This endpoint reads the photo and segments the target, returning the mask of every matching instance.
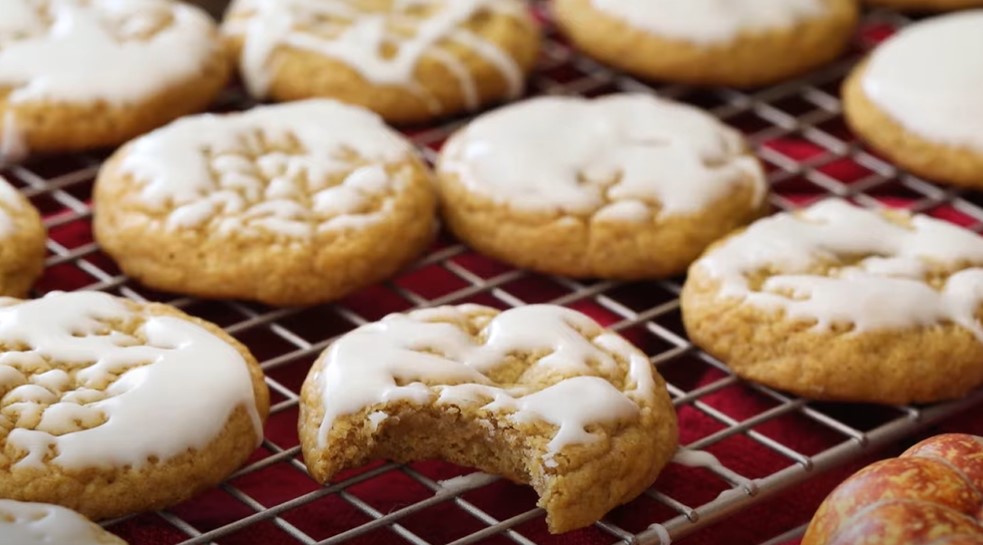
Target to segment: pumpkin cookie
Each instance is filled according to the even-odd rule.
[[[301,390],[300,429],[303,457],[314,478],[324,483],[340,470],[383,457],[405,462],[436,457],[529,484],[538,492],[551,532],[563,532],[592,524],[613,507],[631,500],[650,485],[674,453],[677,442],[676,416],[664,383],[643,352],[578,312],[552,305],[525,306],[502,312],[473,304],[391,315],[343,336],[318,358]]]
[[[0,296],[24,296],[43,271],[44,264],[46,235],[40,215],[30,202],[5,180],[0,176]]]
[[[604,63],[644,78],[693,84],[747,87],[774,83],[810,70],[835,58],[848,43],[858,18],[857,0],[553,0],[552,5],[557,23],[580,49]]]
[[[78,150],[115,145],[178,117],[205,108],[227,81],[229,68],[215,25],[204,11],[189,4],[168,0],[0,0],[0,129],[0,162],[17,160],[30,151],[49,152]]]
[[[258,365],[246,348],[213,325],[161,304],[140,304],[97,292],[54,293],[35,300],[0,299],[0,472],[0,497],[59,504],[98,519],[169,507],[219,482],[242,464],[262,440],[262,425],[268,411],[268,392]]]
[[[878,47],[867,60],[854,69],[844,85],[843,94],[846,119],[858,135],[893,162],[919,175],[940,182],[975,188],[983,188],[983,91],[983,63],[979,60],[983,47],[983,10],[973,10],[928,19],[905,28]]]
[[[763,171],[740,134],[696,108],[646,95],[613,95],[593,100],[568,97],[536,98],[483,115],[451,137],[442,151],[438,167],[444,216],[452,232],[477,250],[524,268],[558,275],[634,279],[669,276],[682,272],[711,242],[761,215],[767,191]]]
[[[23,545],[127,545],[124,541],[104,530],[81,515],[63,507],[49,504],[20,502],[12,500],[0,500],[0,534],[6,544]]]
[[[372,109],[389,121],[402,123],[423,122],[438,116],[478,109],[481,105],[522,94],[525,76],[535,64],[540,40],[536,25],[522,0],[419,0],[411,2],[392,0],[369,2],[362,0],[234,0],[223,25],[227,40],[249,90],[254,96],[282,101],[318,97],[333,98]]]
[[[410,143],[367,110],[328,100],[313,100],[258,108],[242,113],[188,117],[127,144],[106,163],[99,174],[94,192],[96,238],[127,274],[153,288],[211,298],[243,298],[279,305],[313,304],[335,299],[389,276],[428,247],[435,230],[435,198],[430,173]]]
[[[692,266],[681,296],[683,320],[692,341],[730,366],[739,376],[810,398],[895,404],[936,401],[960,397],[983,383],[983,237],[943,221],[897,211],[876,212],[859,208],[840,200],[826,200],[798,213],[783,213],[757,222],[748,228],[716,244]]]

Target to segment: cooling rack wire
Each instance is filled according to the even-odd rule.
[[[150,292],[125,278],[91,239],[89,196],[103,153],[45,158],[0,170],[43,211],[49,231],[47,271],[36,291],[97,289],[136,299],[166,302],[217,323],[248,345],[261,361],[274,399],[265,441],[250,462],[219,488],[171,510],[109,522],[107,526],[139,545],[150,535],[155,543],[287,544],[388,543],[434,544],[509,543],[522,545],[566,542],[564,537],[549,536],[531,490],[479,474],[464,478],[470,471],[436,461],[400,466],[382,462],[344,473],[325,488],[308,478],[300,458],[295,426],[299,385],[315,357],[338,335],[390,312],[437,305],[476,302],[505,308],[546,301],[588,311],[638,344],[666,378],[680,416],[685,446],[714,454],[723,464],[698,467],[671,464],[650,491],[578,535],[578,543],[664,544],[700,535],[711,527],[817,475],[983,401],[983,390],[958,402],[927,407],[862,407],[810,402],[735,379],[720,362],[690,345],[681,326],[678,299],[681,279],[631,284],[546,277],[512,269],[477,255],[444,236],[428,255],[398,277],[334,304],[308,309],[275,309],[241,302],[209,302]],[[530,94],[598,95],[616,91],[653,92],[703,107],[746,133],[769,171],[775,209],[787,209],[832,194],[869,206],[898,205],[950,219],[983,232],[983,195],[941,188],[907,174],[862,149],[844,127],[837,87],[852,64],[880,38],[911,21],[893,12],[868,12],[852,51],[836,63],[796,81],[751,92],[650,85],[611,71],[573,52],[550,27],[544,5],[534,2],[548,29],[539,71],[531,81]],[[431,161],[447,135],[467,120],[459,119],[410,134]],[[251,106],[240,90],[230,89],[222,98],[219,110],[241,109]],[[801,527],[769,541],[776,544],[801,533]],[[769,472],[754,469],[762,459],[769,461]]]

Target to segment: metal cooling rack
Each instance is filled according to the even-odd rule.
[[[320,487],[309,478],[299,457],[295,427],[299,386],[311,362],[337,335],[395,310],[474,301],[504,307],[547,301],[590,311],[644,349],[666,379],[682,421],[684,445],[716,454],[723,466],[694,468],[671,464],[653,489],[577,537],[589,543],[659,544],[693,535],[805,480],[983,400],[983,390],[958,402],[928,407],[860,407],[810,402],[738,380],[718,361],[694,348],[685,337],[679,317],[680,280],[628,284],[604,281],[586,282],[542,276],[512,269],[489,260],[448,239],[397,278],[335,304],[309,309],[275,309],[239,302],[207,302],[150,292],[126,279],[91,239],[89,194],[103,155],[86,154],[44,159],[2,170],[44,212],[49,231],[47,273],[36,291],[87,289],[103,290],[135,299],[167,302],[220,325],[247,344],[261,360],[274,399],[264,444],[249,463],[218,489],[171,510],[107,523],[110,528],[138,544],[152,534],[156,543],[204,544],[471,543],[561,543],[566,538],[546,535],[542,516],[529,489],[482,477],[445,480],[468,471],[435,461],[401,466],[382,462],[342,474],[331,486]],[[983,196],[939,187],[902,172],[859,147],[843,125],[837,88],[844,75],[875,38],[910,21],[889,11],[868,12],[854,51],[837,63],[799,80],[750,93],[727,89],[696,90],[680,86],[653,86],[614,72],[576,54],[549,28],[540,68],[531,83],[531,93],[596,95],[617,91],[655,92],[703,107],[746,132],[769,169],[776,209],[792,209],[801,202],[828,195],[847,197],[865,205],[902,204],[924,213],[941,211],[979,232],[983,229]],[[444,137],[466,120],[460,119],[411,135],[432,161]],[[770,457],[780,469],[769,474],[753,474],[749,458]],[[228,92],[220,108],[244,108],[250,105],[239,91]],[[544,21],[549,19],[541,3],[534,3]],[[801,528],[773,541],[794,537]]]

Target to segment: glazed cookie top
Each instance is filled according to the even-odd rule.
[[[716,246],[693,265],[720,283],[721,296],[741,298],[747,303],[767,310],[780,309],[790,318],[815,321],[817,328],[826,330],[833,324],[849,324],[857,331],[928,326],[948,322],[961,325],[983,342],[983,329],[975,316],[983,298],[983,237],[944,221],[898,211],[876,213],[835,199],[820,202],[798,213],[782,213],[759,221]]]
[[[452,137],[443,149],[438,170],[454,175],[469,190],[517,210],[578,215],[594,215],[594,219],[644,221],[654,214],[677,215],[697,212],[737,187],[750,184],[754,190],[752,207],[760,205],[767,191],[763,171],[738,133],[696,108],[647,95],[613,95],[593,100],[571,97],[546,97],[527,100],[481,116]]]
[[[821,16],[829,10],[825,0],[698,0],[590,0],[595,8],[627,22],[633,26],[663,37],[703,44],[710,44],[732,41],[744,33],[788,28],[804,20]]]
[[[312,52],[338,60],[355,70],[366,80],[375,84],[401,86],[423,95],[427,94],[414,75],[418,63],[425,57],[440,61],[457,80],[470,107],[478,107],[478,88],[465,64],[445,50],[449,46],[465,48],[497,69],[508,82],[513,96],[521,93],[524,78],[521,69],[507,53],[472,29],[475,22],[490,14],[528,20],[525,4],[518,0],[391,0],[383,2],[361,2],[354,0],[236,0],[228,13],[224,29],[230,35],[243,37],[245,44],[241,59],[241,72],[250,91],[257,96],[265,95],[275,69],[270,62],[271,56],[278,48],[289,47]],[[435,97],[421,96],[435,103]]]
[[[872,53],[862,77],[862,86],[868,98],[892,118],[908,130],[930,140],[955,146],[964,146],[983,152],[983,65],[980,59],[983,51],[983,10],[972,10],[931,18],[910,26],[889,39]]]
[[[417,159],[412,145],[400,135],[386,126],[378,116],[364,109],[329,100],[310,100],[256,108],[245,112],[221,115],[206,114],[184,118],[135,140],[121,150],[120,171],[133,177],[140,186],[137,199],[161,218],[162,227],[168,230],[210,228],[221,234],[244,236],[270,232],[290,238],[305,238],[324,231],[358,227],[378,220],[394,206],[397,193],[409,182],[408,163]]]
[[[0,499],[0,532],[6,545],[35,545],[58,544],[87,545],[126,545],[123,541],[105,531],[81,515],[69,509],[56,505]]]
[[[591,319],[575,311],[553,305],[533,305],[503,311],[475,305],[462,305],[395,314],[346,334],[327,350],[322,365],[313,378],[322,400],[325,415],[318,434],[322,448],[327,446],[328,433],[336,418],[369,408],[368,420],[377,426],[388,417],[384,404],[395,401],[465,407],[486,411],[509,413],[516,424],[544,421],[559,427],[544,456],[547,466],[553,465],[552,456],[567,445],[592,441],[596,437],[586,429],[592,424],[636,419],[640,405],[651,404],[655,386],[651,363],[643,353],[616,334],[608,332]]]
[[[0,0],[0,91],[7,91],[6,102],[89,102],[128,103],[158,93],[171,83],[194,77],[219,46],[211,20],[202,10],[184,3],[164,0]]]
[[[99,292],[54,293],[33,301],[0,298],[0,419],[0,463],[15,468],[32,468],[50,464],[75,470],[105,465],[138,467],[187,452],[189,448],[204,448],[220,434],[234,409],[246,408],[255,425],[257,437],[263,436],[248,364],[234,347],[191,321],[174,316],[151,314],[146,308]],[[157,425],[164,417],[169,425]]]

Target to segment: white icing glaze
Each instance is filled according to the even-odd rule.
[[[410,144],[369,111],[330,100],[310,100],[256,108],[242,113],[222,115],[207,114],[183,118],[134,141],[126,150],[119,169],[144,184],[139,197],[149,206],[168,210],[166,229],[199,228],[209,223],[220,232],[272,231],[288,237],[307,237],[324,230],[358,227],[378,220],[393,202],[389,196],[403,186],[400,176],[390,176],[382,165],[405,160],[415,152]],[[300,148],[294,152],[266,151],[261,142],[292,142]],[[368,208],[373,199],[384,199],[382,211]],[[348,174],[340,185],[330,186],[330,177]],[[356,153],[358,163],[348,156]]]
[[[840,200],[827,200],[814,205],[797,215],[783,213],[761,220],[700,259],[696,265],[721,282],[721,296],[742,298],[749,304],[766,309],[782,309],[788,317],[817,321],[816,328],[824,329],[835,323],[853,324],[857,331],[929,326],[943,322],[952,322],[967,328],[983,342],[983,330],[974,315],[983,298],[983,238],[949,223],[920,215],[913,215],[910,229],[890,222],[876,212],[856,207]],[[934,289],[923,280],[931,264],[953,267],[965,267],[949,277],[940,289]],[[824,265],[837,265],[837,259],[869,255],[853,265],[836,268],[829,277],[814,274],[813,270]],[[756,291],[749,286],[748,275],[765,270],[777,271]]]
[[[521,93],[524,78],[515,61],[495,45],[464,28],[463,24],[485,10],[514,17],[526,17],[524,4],[515,0],[394,0],[389,8],[367,9],[350,0],[238,0],[233,6],[224,29],[227,33],[244,37],[244,46],[240,61],[243,77],[252,94],[264,97],[277,66],[271,66],[271,55],[280,47],[291,47],[314,52],[337,60],[351,67],[367,80],[375,84],[403,86],[417,93],[438,112],[441,106],[415,79],[416,66],[426,56],[444,65],[458,81],[469,108],[478,107],[478,96],[473,77],[465,63],[441,47],[442,43],[463,46],[498,69],[509,85],[513,97]],[[235,20],[240,14],[249,14],[246,20]],[[394,52],[391,56],[382,53],[387,47]],[[419,12],[429,12],[426,17],[420,18]]]
[[[136,101],[159,92],[169,84],[195,77],[219,46],[209,17],[200,9],[183,3],[165,0],[0,0],[0,83],[0,87],[13,87],[7,99],[12,103],[45,100],[64,102],[107,101],[112,103]],[[158,28],[146,39],[138,39]]]
[[[892,118],[908,130],[924,138],[941,144],[968,147],[983,153],[983,40],[983,10],[970,10],[928,19],[905,28],[878,47],[871,56],[862,79],[863,89],[867,97]]]
[[[708,451],[679,447],[674,455],[672,462],[678,464],[689,467],[698,467],[707,469],[735,484],[736,488],[725,490],[718,495],[718,499],[735,490],[739,491],[743,494],[748,494],[757,490],[755,484],[750,480],[736,473],[720,462],[718,458]]]
[[[465,491],[472,490],[492,483],[498,481],[500,477],[481,472],[476,472],[439,481],[440,488],[439,493],[444,494],[455,495]]]
[[[220,433],[233,409],[246,407],[260,439],[262,431],[246,361],[232,346],[187,320],[165,316],[148,316],[138,330],[147,342],[117,331],[110,332],[104,321],[132,321],[140,316],[117,299],[101,292],[51,293],[42,298],[20,303],[7,299],[0,309],[0,344],[31,347],[26,351],[7,351],[0,354],[0,389],[4,415],[18,422],[40,415],[40,423],[33,429],[14,427],[5,442],[27,453],[13,467],[39,466],[49,449],[56,454],[51,463],[74,469],[107,465],[140,467],[153,455],[162,461],[193,448],[203,448]],[[61,371],[77,370],[74,379],[66,379],[63,372],[30,373],[47,361],[56,362]],[[169,425],[153,425],[163,418]]]
[[[746,153],[741,135],[700,110],[650,95],[610,95],[593,101],[575,97],[544,97],[524,101],[481,116],[457,134],[443,148],[439,169],[455,175],[468,189],[516,209],[582,215],[595,214],[595,220],[643,221],[651,217],[650,206],[659,206],[662,215],[695,213],[741,184],[753,184],[755,207],[765,197],[766,181],[758,161]]]
[[[100,528],[78,513],[63,507],[49,504],[20,502],[12,500],[0,499],[0,534],[5,545],[105,545],[109,543],[123,543],[122,540],[111,541]]]
[[[821,16],[829,10],[825,0],[597,0],[591,0],[594,8],[627,22],[633,26],[659,36],[702,44],[715,44],[734,40],[741,34],[788,28],[803,21]]]
[[[483,308],[467,305],[460,307],[444,307],[391,315],[376,323],[366,325],[342,337],[328,349],[322,369],[312,377],[320,389],[325,415],[319,431],[320,446],[328,448],[328,433],[337,417],[397,400],[480,409],[509,415],[518,424],[543,421],[558,427],[543,460],[546,467],[555,467],[554,455],[568,445],[593,441],[597,437],[585,429],[589,424],[631,419],[638,415],[638,402],[651,399],[654,386],[652,366],[646,356],[619,336],[605,332],[595,321],[573,310],[551,305],[529,305],[500,313],[485,326],[480,343],[462,329],[445,321],[464,322],[465,313]],[[540,358],[526,370],[525,374],[557,373],[567,377],[537,392],[520,380],[508,388],[494,384],[488,375],[507,361],[508,355],[519,352],[541,354]],[[628,362],[628,390],[623,392],[598,375],[598,370],[616,372],[617,364],[608,351]]]

